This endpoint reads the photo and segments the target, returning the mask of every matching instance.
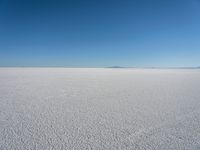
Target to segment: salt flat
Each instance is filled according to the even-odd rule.
[[[132,149],[141,150],[145,149],[152,150],[164,150],[173,149],[177,150],[188,149],[186,150],[200,149],[200,70],[190,69],[186,70],[182,69],[98,69],[41,68],[0,68],[0,150],[35,150],[55,149],[82,150],[86,149],[101,150],[121,150]]]

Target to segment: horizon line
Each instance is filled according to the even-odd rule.
[[[62,66],[0,66],[0,68],[84,68],[82,69],[87,68],[100,68],[115,69],[200,69],[200,66],[192,67],[130,67],[116,66],[100,67],[78,67]]]

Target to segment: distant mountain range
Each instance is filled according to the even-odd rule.
[[[127,67],[117,66],[112,66],[108,67],[105,68],[125,68]]]
[[[199,67],[130,67],[116,66],[112,66],[108,67],[105,68],[137,68],[150,69],[200,69],[200,65]]]

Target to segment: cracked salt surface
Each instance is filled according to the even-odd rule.
[[[89,149],[98,150],[115,149],[119,150],[132,149],[140,150],[147,149],[151,150],[172,149],[178,150],[187,149],[200,149],[200,70],[168,69],[84,69],[49,68],[0,68],[0,150],[54,149],[61,149],[78,150]]]

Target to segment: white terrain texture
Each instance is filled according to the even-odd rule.
[[[106,68],[100,69],[36,68],[0,68],[0,150],[103,150],[167,150],[171,149],[178,150],[200,150],[200,70],[196,69],[110,69]]]

